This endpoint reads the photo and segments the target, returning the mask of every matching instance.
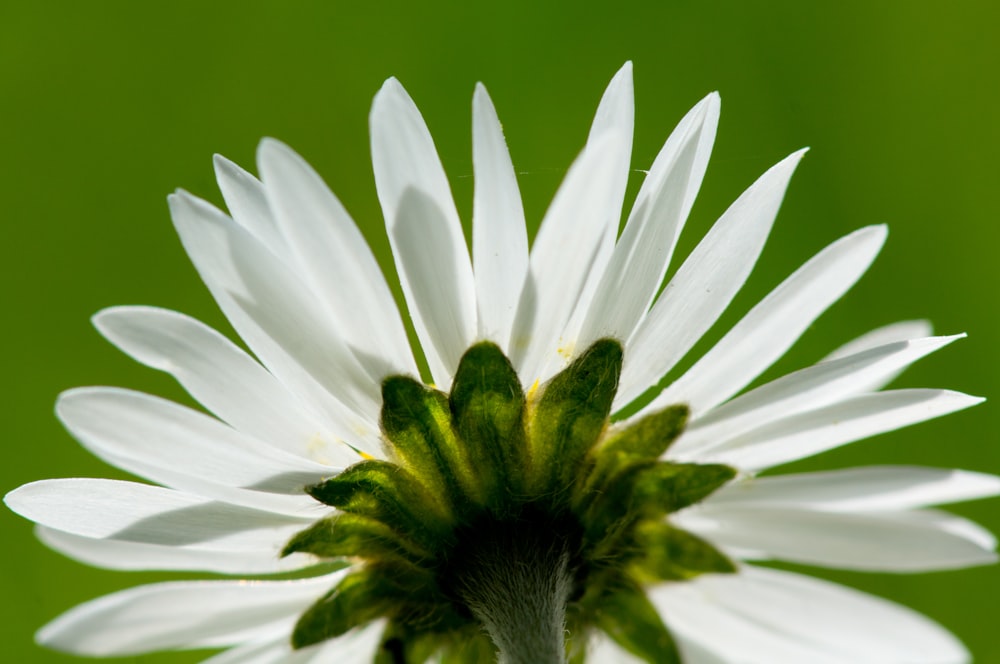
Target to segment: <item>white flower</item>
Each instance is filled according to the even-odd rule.
[[[625,64],[604,95],[586,143],[546,214],[529,254],[519,188],[495,111],[482,85],[473,97],[473,160],[476,173],[471,261],[448,182],[423,119],[399,83],[390,78],[375,98],[370,122],[376,184],[406,304],[421,347],[411,349],[402,317],[375,259],[347,212],[310,167],[284,144],[265,139],[257,152],[261,181],[219,156],[214,165],[230,216],[182,190],[170,197],[171,212],[187,253],[256,360],[220,334],[183,314],[150,307],[116,307],[94,317],[99,331],[137,361],[172,374],[212,415],[140,393],[104,387],[74,389],[61,396],[56,412],[73,435],[97,457],[159,485],[96,479],[42,480],[7,494],[7,506],[39,524],[38,535],[47,545],[85,563],[113,569],[163,569],[258,575],[310,568],[321,561],[311,552],[281,553],[294,537],[337,512],[305,492],[358,462],[392,453],[382,417],[384,380],[391,376],[421,376],[414,349],[430,368],[426,380],[447,393],[466,351],[482,340],[493,341],[510,360],[531,402],[549,381],[600,339],[615,339],[625,350],[612,411],[632,405],[675,366],[715,322],[747,279],[761,251],[801,151],[768,170],[728,209],[657,294],[706,168],[719,120],[719,97],[710,94],[683,118],[649,169],[621,235],[617,235],[630,164],[633,117],[631,65]],[[959,338],[933,337],[924,321],[891,324],[843,346],[821,362],[748,391],[743,391],[864,273],[884,243],[887,229],[875,225],[848,235],[817,254],[760,302],[693,366],[601,439],[677,403],[689,408],[688,424],[662,458],[676,464],[723,464],[739,471],[735,478],[700,502],[669,514],[668,520],[737,562],[735,573],[707,573],[651,586],[647,592],[686,662],[963,662],[969,656],[957,640],[931,621],[903,607],[831,583],[751,564],[774,559],[856,570],[915,572],[992,563],[996,540],[977,525],[928,506],[1000,494],[999,478],[975,473],[900,466],[756,477],[758,472],[860,439],[972,406],[982,399],[940,389],[881,389],[911,363]],[[295,649],[291,637],[304,612],[361,564],[293,581],[234,580],[160,583],[120,592],[77,606],[40,630],[37,641],[46,646],[85,655],[110,656],[180,648],[229,648],[210,662],[370,662],[383,639],[387,619],[378,616],[340,636]],[[591,661],[627,661],[628,638],[613,640],[593,629],[588,652]]]

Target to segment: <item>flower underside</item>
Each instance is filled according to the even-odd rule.
[[[350,558],[364,562],[301,616],[291,638],[296,649],[314,644],[381,617],[389,621],[376,661],[392,664],[421,662],[436,654],[446,662],[493,660],[496,648],[518,662],[505,639],[521,620],[535,629],[569,630],[568,657],[582,660],[589,631],[600,628],[623,647],[649,662],[679,661],[674,642],[642,588],[651,582],[684,580],[705,572],[735,572],[733,562],[705,541],[668,523],[665,516],[706,497],[733,477],[736,471],[725,465],[664,462],[659,459],[685,426],[687,406],[670,406],[623,428],[607,426],[624,356],[620,342],[602,338],[532,396],[527,397],[510,362],[493,342],[473,345],[462,357],[449,395],[402,375],[383,381],[381,423],[391,461],[367,460],[308,490],[313,497],[339,511],[293,537],[283,553],[306,552],[328,559]],[[545,655],[535,652],[526,661],[546,661]],[[562,661],[567,655],[560,652],[547,661]]]

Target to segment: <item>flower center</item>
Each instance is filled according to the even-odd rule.
[[[589,631],[600,628],[634,654],[650,661],[672,661],[673,641],[641,587],[648,583],[684,580],[705,572],[733,572],[733,563],[704,541],[669,524],[666,515],[702,500],[736,474],[729,466],[670,463],[660,457],[682,431],[688,414],[685,405],[672,406],[625,426],[608,424],[622,364],[622,345],[613,339],[601,339],[528,399],[508,358],[491,342],[476,343],[461,359],[450,394],[431,389],[407,376],[391,376],[383,382],[381,423],[390,461],[366,460],[307,491],[338,512],[294,536],[283,553],[308,552],[327,559],[351,559],[361,564],[300,617],[291,639],[295,648],[311,645],[381,617],[388,621],[379,662],[421,662],[438,653],[462,661],[491,661],[498,649],[502,662],[563,662],[567,653],[582,653]],[[567,629],[572,637],[568,649],[562,638]]]

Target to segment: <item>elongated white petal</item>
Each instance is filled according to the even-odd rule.
[[[29,483],[7,494],[3,500],[13,511],[41,525],[77,536],[167,546],[203,546],[211,549],[250,553],[257,552],[277,554],[292,536],[329,511],[318,509],[313,518],[299,518],[216,502],[165,488],[122,481],[94,479],[55,479]]]
[[[639,193],[621,237],[616,245],[607,269],[599,284],[581,330],[578,344],[584,348],[600,337],[608,336],[624,340],[630,338],[638,322],[648,309],[663,279],[685,220],[700,187],[714,140],[719,114],[718,94],[712,94],[697,105],[683,118],[658,155]]]
[[[576,306],[608,229],[602,211],[607,209],[614,192],[614,156],[624,138],[614,133],[606,134],[597,144],[588,146],[571,167],[544,218],[531,251],[528,272],[515,318],[510,346],[510,358],[526,385],[537,379],[543,380],[563,366],[572,354],[572,349],[567,347],[573,341],[560,337]]]
[[[857,338],[838,348],[820,361],[824,362],[831,361],[883,345],[899,341],[905,341],[923,338],[931,335],[933,328],[929,321],[923,320],[903,321],[878,328]],[[876,391],[891,383],[906,367],[902,367],[898,370],[873,381],[859,389],[859,393],[866,391]]]
[[[1000,495],[1000,477],[968,471],[910,466],[873,466],[832,471],[753,478],[733,482],[711,495],[703,504],[710,505],[722,504],[745,506],[796,507],[839,512],[857,512],[902,510]]]
[[[284,144],[272,139],[264,139],[258,148],[258,165],[263,179],[266,196],[280,229],[290,248],[290,262],[316,294],[319,302],[331,315],[339,332],[355,356],[377,384],[388,374],[416,374],[416,368],[397,307],[381,271],[365,240],[343,206],[313,169],[298,155]]]
[[[888,391],[854,397],[832,405],[779,420],[733,438],[723,447],[714,448],[704,454],[694,454],[690,460],[712,461],[730,464],[748,471],[760,470],[780,464],[814,455],[850,442],[964,409],[980,403],[984,399],[946,390],[908,389]]]
[[[667,285],[626,346],[626,358],[615,403],[616,409],[626,405],[654,384],[680,360],[713,324],[745,282],[757,260],[772,226],[789,181],[804,152],[799,150],[767,171],[733,203],[688,257]]]
[[[287,388],[242,350],[218,332],[183,314],[159,308],[128,306],[103,310],[94,317],[93,322],[100,332],[122,350],[143,364],[170,373],[196,399],[216,415],[238,430],[300,456],[338,466],[346,466],[360,460],[357,454],[326,430],[321,420],[290,394]]]
[[[74,608],[42,628],[37,635],[38,642],[50,648],[91,656],[130,655],[166,649],[183,649],[226,646],[250,639],[256,630],[266,630],[273,624],[294,617],[336,584],[346,572],[342,571],[333,574],[295,581],[214,581],[174,582],[141,586],[102,597]]]
[[[523,206],[514,170],[496,111],[484,86],[478,83],[473,98],[473,163],[475,172],[473,214],[472,248],[477,297],[479,336],[494,341],[503,349],[507,348],[514,317],[528,264],[528,244]]]
[[[679,524],[727,549],[760,552],[756,556],[838,568],[871,571],[914,572],[960,568],[996,562],[995,540],[984,530],[964,519],[936,511],[901,511],[830,512],[783,506],[747,505],[728,503],[707,503],[676,517]]]
[[[439,207],[429,196],[416,189],[408,189],[401,198],[396,221],[389,229],[398,268],[402,279],[412,315],[422,321],[416,329],[424,331],[421,339],[436,385],[441,389],[447,389],[463,353],[471,345],[475,332],[475,317],[468,314],[465,292],[471,284],[472,275],[463,273],[468,257],[463,238],[449,231]],[[463,256],[461,260],[452,260],[449,256]]]
[[[898,372],[904,367],[958,339],[962,335],[891,343],[837,359],[821,363],[784,376],[740,396],[709,411],[704,417],[696,419],[671,449],[672,454],[702,454],[717,446],[724,446],[734,437],[768,423],[800,413],[829,405],[861,392],[868,386]]]
[[[651,403],[650,408],[659,408],[672,403],[688,403],[695,417],[729,398],[744,387],[786,352],[813,321],[848,290],[868,268],[883,245],[887,232],[883,225],[859,230],[832,244],[815,256],[781,284],[753,309],[686,373],[668,387]]]
[[[209,416],[157,397],[118,388],[76,388],[61,395],[56,410],[63,423],[77,439],[98,456],[112,455],[117,460],[131,458],[147,466],[160,467],[175,473],[186,473],[195,478],[241,488],[261,490],[274,493],[301,494],[304,487],[318,482],[332,474],[330,467],[298,457],[262,443],[235,430]]]
[[[296,650],[291,647],[289,629],[277,630],[277,636],[255,640],[239,647],[228,650],[205,661],[201,664],[325,664],[329,662],[340,664],[367,664],[373,661],[385,628],[385,620],[377,620],[319,644]]]
[[[414,325],[435,381],[440,389],[447,389],[462,353],[471,343],[477,333],[475,286],[469,255],[449,185],[431,136],[417,108],[398,81],[391,77],[376,95],[370,115],[371,147],[376,186],[402,287]],[[424,240],[418,248],[410,244],[416,237]],[[413,200],[420,206],[418,210],[410,210]]]
[[[957,639],[931,620],[911,610],[883,599],[832,583],[792,573],[746,566],[736,575],[703,575],[690,582],[660,586],[651,591],[651,598],[673,629],[719,655],[724,661],[769,664],[777,662],[835,662],[839,664],[959,664],[969,661],[969,654]]]
[[[263,186],[257,178],[233,162],[220,155],[214,155],[213,160],[217,181],[230,214],[234,221],[248,231],[259,241],[277,256],[286,257],[288,247],[277,226],[264,192]]]
[[[612,167],[608,182],[610,194],[603,209],[593,209],[589,213],[603,216],[606,229],[597,245],[573,309],[559,336],[569,342],[560,345],[586,348],[580,345],[581,328],[592,306],[598,287],[613,252],[622,214],[622,208],[629,175],[634,127],[634,98],[631,62],[626,62],[615,75],[603,95],[590,130],[585,150],[595,148],[609,136],[616,135],[623,138],[606,157]]]
[[[269,370],[324,416],[339,437],[372,454],[379,454],[377,421],[380,401],[379,386],[363,369],[310,297],[308,289],[276,258],[248,234],[215,208],[184,192],[169,197],[173,219],[186,250],[214,297],[242,338]]]
[[[203,543],[199,546],[182,546],[139,543],[130,541],[82,537],[39,525],[36,529],[36,536],[49,547],[79,562],[108,569],[133,571],[150,570],[193,571],[229,574],[272,574],[295,570],[317,564],[318,559],[308,554],[295,553],[285,557],[279,557],[276,551],[260,548],[256,550],[236,551],[229,549],[211,549],[211,543]]]

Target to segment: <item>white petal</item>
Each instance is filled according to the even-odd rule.
[[[380,399],[379,386],[357,362],[309,294],[308,289],[276,258],[248,234],[212,206],[184,192],[169,197],[173,219],[187,252],[218,303],[243,339],[269,370],[324,416],[339,437],[372,454],[379,454],[378,418]]]
[[[875,329],[845,344],[823,358],[822,362],[834,360],[887,344],[899,341],[912,340],[931,336],[933,328],[929,321],[923,320],[903,321]],[[877,391],[892,382],[906,368],[904,367],[864,386],[860,391]]]
[[[589,145],[570,168],[544,218],[531,251],[528,273],[515,318],[510,347],[510,357],[525,384],[530,385],[537,379],[543,380],[559,369],[573,353],[568,346],[573,340],[560,338],[577,304],[609,229],[604,213],[614,192],[614,157],[625,137],[610,132],[593,146]]]
[[[314,290],[320,302],[332,316],[338,330],[354,354],[376,383],[388,375],[417,372],[398,310],[384,277],[364,238],[342,205],[314,170],[299,155],[275,139],[264,139],[258,148],[258,163],[268,201],[290,249],[290,262]]]
[[[120,349],[145,365],[168,372],[197,400],[216,415],[238,430],[303,457],[312,458],[330,465],[347,466],[359,460],[358,455],[327,431],[321,421],[300,402],[273,376],[242,350],[216,331],[185,315],[164,309],[127,306],[103,310],[94,317],[93,322],[100,332]]]
[[[964,409],[980,403],[984,399],[946,390],[909,389],[888,391],[854,397],[829,406],[776,421],[731,439],[726,445],[696,457],[699,461],[726,463],[748,471],[760,470],[780,464],[814,455],[850,442]]]
[[[313,518],[297,518],[208,500],[165,488],[121,481],[77,478],[38,481],[24,485],[6,495],[4,501],[14,512],[41,525],[77,536],[167,546],[188,546],[248,553],[260,552],[276,555],[292,536],[329,512],[319,509]]]
[[[234,487],[301,496],[305,486],[316,483],[336,472],[328,466],[304,459],[262,443],[235,430],[209,416],[160,398],[119,388],[98,387],[74,389],[61,394],[55,411],[68,430],[86,447],[99,457],[113,457],[118,464],[124,459],[133,459],[145,468],[161,468],[175,474],[186,474],[205,481]]]
[[[277,226],[260,181],[251,174],[221,155],[214,155],[213,161],[218,184],[228,209],[234,221],[247,230],[259,241],[277,256],[286,257],[288,247]]]
[[[473,160],[475,179],[472,244],[478,306],[479,336],[495,341],[502,348],[506,350],[528,262],[528,244],[523,207],[516,177],[497,114],[484,86],[477,84],[473,99]]]
[[[815,256],[781,284],[757,305],[687,372],[668,387],[652,402],[649,408],[660,408],[673,403],[688,403],[694,417],[726,400],[744,387],[786,352],[813,321],[848,290],[868,268],[883,245],[887,232],[883,225],[859,230],[835,242]]]
[[[935,511],[877,512],[827,512],[800,508],[726,503],[705,503],[676,517],[676,523],[727,549],[757,552],[753,558],[772,558],[807,564],[866,571],[913,572],[962,568],[996,562],[995,540],[978,526],[958,517]]]
[[[805,151],[791,155],[767,171],[733,203],[680,267],[626,345],[627,352],[615,405],[616,409],[625,406],[664,376],[690,349],[713,324],[745,282],[759,256],[773,223],[791,176]]]
[[[672,447],[671,454],[703,454],[717,446],[725,446],[730,439],[768,423],[800,413],[829,405],[864,391],[866,387],[900,371],[904,367],[962,337],[962,335],[896,342],[862,351],[839,359],[827,361],[787,375],[746,393],[707,412],[704,417],[696,419]]]
[[[79,562],[108,569],[132,571],[155,570],[174,570],[210,572],[225,574],[273,574],[299,569],[317,564],[318,560],[310,555],[297,553],[281,558],[272,550],[235,551],[224,549],[210,549],[208,545],[183,547],[179,546],[150,544],[110,539],[98,539],[74,535],[42,526],[37,526],[35,535],[47,546]]]
[[[205,661],[201,664],[305,664],[309,663],[322,664],[333,662],[340,664],[368,664],[373,660],[385,628],[385,621],[377,620],[343,635],[303,649],[293,650],[290,644],[290,629],[281,630],[276,637],[261,639],[227,651]]]
[[[909,609],[870,595],[828,582],[792,573],[747,566],[735,575],[703,575],[688,583],[660,586],[652,591],[651,598],[674,629],[718,654],[723,660],[756,664],[832,662],[843,664],[957,664],[969,661],[969,654],[957,639],[931,620]]]
[[[730,504],[750,506],[796,507],[839,512],[903,510],[988,497],[1000,494],[1000,477],[967,471],[911,466],[873,466],[824,472],[805,473],[746,479],[734,482],[713,493],[703,505]]]
[[[652,302],[665,274],[685,220],[700,187],[714,140],[719,116],[719,97],[713,93],[697,105],[684,117],[661,150],[640,190],[622,235],[615,248],[606,271],[599,284],[581,331],[579,345],[584,348],[597,339],[607,336],[627,341]]]
[[[469,290],[473,285],[471,274],[464,274],[469,262],[463,237],[450,232],[439,207],[429,196],[415,189],[408,189],[401,198],[396,220],[389,231],[397,266],[413,319],[430,366],[433,379],[439,389],[446,390],[462,356],[475,338],[475,311],[469,316]]]
[[[446,389],[461,356],[474,339],[477,331],[475,285],[467,248],[448,182],[430,134],[419,111],[398,81],[390,77],[375,97],[369,120],[375,181],[400,279],[411,317],[438,388]],[[419,249],[409,245],[416,238],[425,238]],[[415,196],[420,210],[409,210]],[[411,270],[425,267],[432,268],[428,272]]]
[[[241,642],[260,630],[268,630],[272,624],[294,617],[334,586],[347,571],[342,571],[330,575],[291,581],[204,581],[163,583],[136,587],[96,599],[70,610],[41,629],[36,637],[40,644],[56,649],[91,656],[131,655],[159,650],[220,647]]]

